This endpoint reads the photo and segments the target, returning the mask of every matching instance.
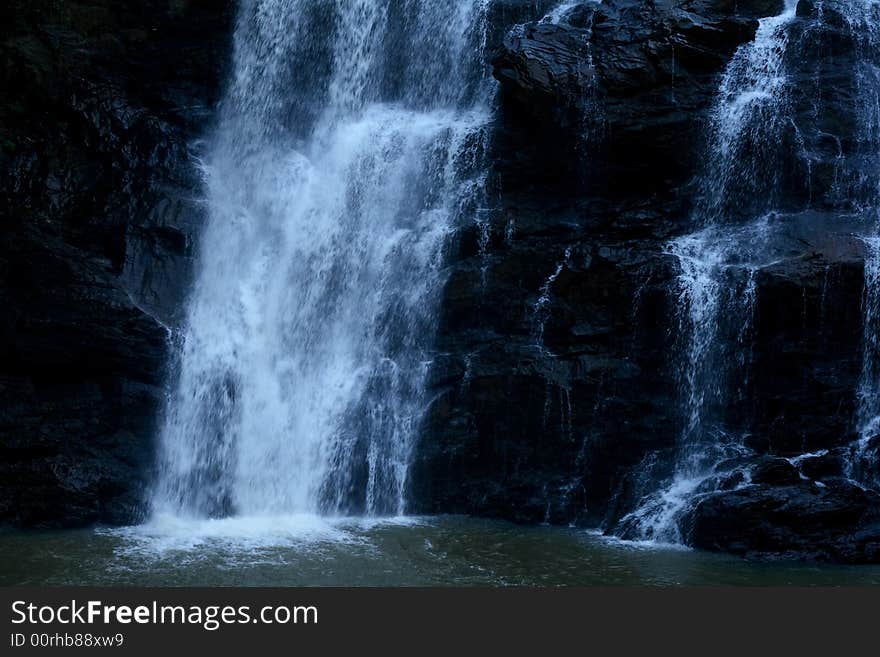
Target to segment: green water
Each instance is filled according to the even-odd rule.
[[[418,585],[490,586],[697,585],[880,585],[880,567],[837,567],[803,563],[758,563],[725,556],[671,548],[663,549],[621,544],[578,529],[516,526],[504,523],[452,517],[381,522],[329,522],[315,518],[273,518],[208,522],[163,521],[144,527],[119,530],[91,530],[40,532],[9,532],[0,534],[0,585],[247,586],[410,586]]]

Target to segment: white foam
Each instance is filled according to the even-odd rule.
[[[158,557],[170,552],[198,552],[208,548],[242,551],[269,548],[313,545],[320,543],[354,543],[362,540],[339,520],[332,520],[315,515],[305,514],[278,516],[253,516],[218,519],[203,519],[162,514],[154,517],[145,525],[101,531],[124,539],[123,550],[139,552],[144,555],[151,554]]]
[[[244,0],[236,31],[233,79],[205,165],[210,211],[201,241],[176,389],[171,397],[161,441],[161,476],[153,499],[156,512],[200,517],[242,514],[251,528],[256,518],[303,518],[284,514],[364,512],[377,515],[405,513],[407,478],[414,435],[425,407],[424,384],[445,272],[443,258],[445,242],[478,202],[485,177],[481,163],[493,85],[484,65],[486,0],[456,2],[454,9],[424,0],[406,3],[406,16],[396,16],[387,3],[370,0],[336,0],[326,15],[309,0]],[[395,59],[381,56],[389,40],[410,40],[432,57],[416,57],[414,46]],[[205,532],[244,530],[244,526],[207,524]],[[385,91],[391,73],[401,89]],[[295,522],[300,537],[312,525]]]

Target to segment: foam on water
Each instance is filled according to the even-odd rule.
[[[274,561],[280,558],[280,552],[306,550],[315,553],[343,548],[352,551],[368,551],[373,549],[369,536],[373,532],[385,528],[417,527],[429,523],[427,519],[414,516],[375,518],[331,518],[310,514],[299,514],[276,516],[244,516],[219,519],[191,519],[169,514],[157,514],[147,523],[139,526],[95,530],[101,534],[121,539],[115,550],[118,556],[148,561],[172,558],[192,563],[207,559],[214,560],[221,556],[230,567],[235,567],[240,562],[253,565],[263,559]]]
[[[252,516],[217,519],[190,519],[168,514],[155,515],[147,524],[128,528],[102,531],[125,539],[124,550],[159,557],[171,552],[203,551],[206,547],[239,551],[257,550],[264,547],[310,545],[326,542],[336,543],[357,541],[353,533],[347,530],[340,521],[307,514],[283,516]]]

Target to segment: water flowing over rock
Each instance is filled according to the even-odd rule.
[[[161,477],[155,501],[156,510],[206,515],[338,512],[403,514],[411,447],[424,405],[423,391],[443,275],[443,254],[447,236],[481,203],[481,154],[490,96],[482,54],[487,26],[485,2],[287,2],[256,0],[241,5],[232,82],[206,164],[211,214],[200,245],[199,268],[189,310],[178,389],[172,397],[162,438]]]
[[[793,54],[812,43],[814,31],[824,29],[826,16],[817,14],[801,31],[795,30],[798,2],[788,2],[780,16],[762,20],[753,42],[739,49],[723,76],[710,131],[709,162],[696,203],[697,223],[710,223],[710,229],[674,242],[671,251],[680,261],[679,296],[685,345],[681,357],[684,423],[672,482],[639,503],[639,507],[623,518],[617,531],[628,537],[703,545],[719,538],[705,520],[717,498],[743,498],[726,517],[735,524],[740,512],[746,514],[752,499],[757,505],[776,494],[775,487],[791,481],[759,479],[762,465],[748,465],[755,452],[750,443],[753,415],[738,415],[739,425],[731,424],[730,409],[749,399],[757,292],[756,275],[791,257],[765,215],[743,231],[736,221],[770,211],[777,228],[795,220],[778,214],[778,208],[790,207],[803,197],[811,207],[811,155],[805,147],[794,105],[791,68],[799,65]],[[871,137],[874,130],[872,95],[876,93],[877,81],[863,80],[864,61],[873,62],[871,19],[853,18],[851,4],[842,3],[843,23],[852,48],[857,124],[855,149],[863,148],[865,140],[877,151],[880,143]],[[794,549],[782,538],[785,528],[798,522],[799,509],[788,518],[762,519],[777,532],[767,537],[751,521],[738,530],[747,537],[738,539],[750,551],[783,553]],[[860,192],[858,182],[836,199],[832,189],[828,195],[839,203],[860,207],[849,223],[876,225],[876,191]],[[858,417],[865,427],[870,384],[871,329],[867,328]],[[791,490],[792,504],[845,505],[820,481],[818,496],[804,500]],[[877,493],[868,493],[866,499],[869,530],[863,535],[871,546],[879,544],[874,517]],[[849,467],[849,481],[832,483],[837,494],[865,484],[865,477],[854,476],[857,466]],[[871,267],[866,265],[865,325],[870,324]],[[861,446],[849,460],[866,460],[863,428]],[[865,559],[875,559],[873,547],[859,547],[849,559],[866,549]],[[844,165],[839,173],[841,180],[855,180]],[[865,166],[857,166],[857,178],[865,177]],[[834,546],[828,558],[842,558]],[[825,543],[818,540],[813,544],[820,553]]]
[[[768,211],[777,205],[778,176],[798,155],[782,146],[791,127],[785,60],[789,42],[787,27],[795,17],[796,1],[787,1],[780,15],[762,20],[753,41],[739,48],[724,72],[711,118],[707,165],[697,195],[694,224],[708,227],[700,232],[677,239],[669,246],[680,267],[677,298],[681,336],[678,361],[684,425],[678,444],[674,477],[668,488],[649,498],[620,522],[624,536],[675,543],[685,542],[677,525],[696,493],[700,491],[718,463],[746,454],[742,440],[748,427],[729,427],[723,417],[735,395],[743,396],[748,383],[749,353],[757,290],[755,277],[758,270],[786,256],[761,252],[773,241],[767,217],[743,228],[727,226],[745,211],[746,216]]]
[[[874,225],[852,206],[877,173],[859,119],[866,96],[864,30],[843,16],[859,3],[715,3],[658,5],[610,1],[582,4],[560,21],[547,17],[511,31],[494,61],[502,99],[491,186],[500,191],[489,256],[481,256],[479,286],[472,256],[464,249],[446,293],[441,341],[453,355],[443,373],[414,478],[426,510],[451,509],[533,522],[598,524],[621,536],[766,555],[792,555],[805,546],[742,536],[738,549],[721,540],[715,545],[696,518],[715,499],[760,500],[783,485],[844,514],[843,499],[862,484],[847,480],[862,366],[864,233]],[[866,511],[856,523],[862,547],[847,549],[847,537],[807,529],[816,559],[871,560],[876,494],[865,490]],[[788,460],[803,486],[760,470],[767,455]],[[593,118],[600,126],[585,145],[583,125]],[[798,532],[796,511],[785,522],[793,538]],[[541,350],[535,350],[535,317],[540,317]],[[590,110],[593,98],[601,98],[601,118]],[[733,523],[739,505],[731,502],[726,511]]]

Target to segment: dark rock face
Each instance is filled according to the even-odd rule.
[[[663,246],[688,219],[692,178],[698,166],[705,115],[714,97],[720,72],[739,44],[753,37],[761,9],[733,11],[733,6],[700,4],[703,15],[688,12],[682,3],[614,2],[581,5],[561,24],[531,23],[510,32],[493,62],[502,87],[502,116],[496,132],[494,181],[498,202],[488,248],[478,249],[479,236],[464,236],[445,299],[440,347],[447,354],[413,477],[419,508],[485,514],[522,521],[595,524],[622,513],[639,486],[627,478],[644,459],[659,455],[658,469],[668,468],[679,425],[674,396],[676,384],[669,360],[676,338],[670,334],[669,295],[676,268]],[[673,31],[671,20],[686,24],[687,30]]]
[[[463,512],[529,522],[600,524],[610,531],[660,482],[671,478],[682,424],[676,358],[680,335],[675,310],[677,264],[665,248],[671,238],[691,232],[694,198],[707,156],[707,123],[723,70],[739,46],[755,37],[759,18],[780,13],[783,2],[643,2],[610,0],[578,6],[559,24],[532,22],[511,30],[498,48],[492,65],[503,90],[493,155],[493,230],[464,231],[457,248],[446,293],[433,386],[434,397],[412,475],[414,511]],[[802,142],[784,140],[779,149],[790,162],[779,182],[778,210],[787,213],[772,241],[783,257],[758,272],[748,385],[738,384],[723,413],[729,426],[740,428],[751,455],[738,467],[720,472],[682,523],[692,546],[751,555],[794,555],[841,561],[876,561],[876,495],[843,482],[841,451],[854,440],[853,420],[861,361],[863,249],[834,176],[841,174],[839,153],[830,144],[856,144],[852,113],[854,44],[841,19],[827,18],[817,31],[814,7],[803,2],[789,32],[798,47],[789,49],[787,66],[795,81],[790,116]],[[824,455],[791,463],[787,459],[824,450]],[[739,326],[722,327],[734,336]]]
[[[781,558],[806,558],[818,560],[853,563],[876,563],[880,558],[880,501],[876,492],[863,490],[847,481],[838,480],[823,484],[805,481],[780,485],[756,485],[738,490],[713,494],[698,502],[689,518],[688,539],[691,545],[703,549],[728,552],[741,555]]]
[[[3,352],[0,363],[0,522],[39,526],[78,525],[94,522],[129,522],[141,513],[143,488],[149,472],[155,423],[159,412],[170,325],[176,321],[186,289],[193,230],[201,218],[196,200],[200,184],[189,152],[216,100],[228,47],[232,2],[205,0],[127,2],[10,2],[0,9],[0,131],[3,135],[0,182],[4,237],[0,249],[0,301],[5,309],[0,324]]]
[[[605,197],[623,201],[637,195],[662,194],[692,177],[696,152],[702,145],[704,113],[714,99],[720,73],[738,46],[752,39],[757,28],[757,17],[776,14],[784,3],[763,1],[740,3],[714,2],[618,2],[586,3],[572,13],[564,24],[533,23],[517,29],[506,39],[494,62],[496,77],[502,82],[505,114],[520,130],[537,131],[540,140],[524,140],[533,150],[533,168],[527,173],[543,170],[554,177],[565,171],[574,182],[582,181],[572,170],[586,167],[583,161],[569,156],[578,151],[579,132],[605,141],[600,162],[590,160],[590,176]]]

